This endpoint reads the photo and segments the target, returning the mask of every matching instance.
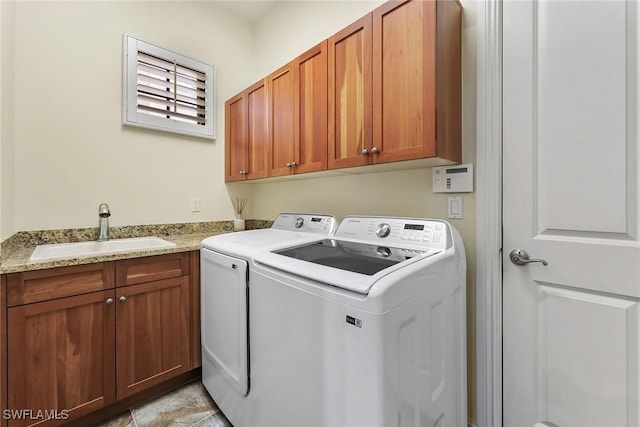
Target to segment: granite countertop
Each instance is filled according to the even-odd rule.
[[[15,251],[4,261],[0,267],[0,273],[4,274],[66,266],[78,265],[123,259],[134,258],[180,252],[186,252],[200,249],[200,244],[203,239],[212,235],[224,233],[225,232],[219,232],[215,233],[209,233],[182,235],[162,236],[162,239],[175,243],[175,246],[169,247],[124,252],[94,256],[38,261],[30,261],[30,257],[36,246],[28,246],[20,248]]]
[[[188,251],[199,250],[201,242],[206,237],[233,231],[233,221],[217,221],[215,222],[115,227],[110,229],[110,235],[112,239],[152,236],[159,237],[175,244],[176,246],[92,256],[39,261],[31,261],[30,258],[36,246],[41,244],[64,243],[97,240],[97,229],[82,229],[48,230],[29,232],[20,232],[2,244],[2,262],[0,266],[0,274],[4,274],[28,271],[125,259]],[[247,229],[266,228],[271,225],[271,221],[246,220]]]

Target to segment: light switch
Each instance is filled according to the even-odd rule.
[[[463,219],[463,202],[461,196],[455,196],[453,197],[448,197],[448,219]]]

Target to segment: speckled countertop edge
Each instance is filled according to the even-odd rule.
[[[108,261],[198,250],[203,239],[210,236],[234,231],[231,220],[206,223],[170,224],[121,227],[110,229],[112,238],[126,238],[151,236],[159,237],[176,244],[170,247],[123,252],[103,255],[42,261],[30,261],[31,255],[38,244],[63,243],[97,239],[97,229],[87,229],[47,230],[32,232],[19,232],[11,242],[3,242],[2,252],[3,258],[0,268],[0,274],[5,274]],[[247,229],[269,228],[271,221],[253,220],[246,220]]]

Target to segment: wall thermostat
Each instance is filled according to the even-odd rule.
[[[459,193],[464,192],[473,192],[473,164],[463,164],[461,165],[439,167],[433,167],[433,192]]]

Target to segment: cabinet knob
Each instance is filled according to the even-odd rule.
[[[361,153],[361,154],[365,156],[369,155],[369,152],[366,148],[362,150]]]
[[[123,303],[125,302],[127,298],[125,296],[121,296],[119,299],[120,302]]]
[[[298,165],[297,164],[295,161],[290,163],[292,168],[294,168]]]
[[[374,154],[379,154],[379,150],[375,147],[374,146],[371,150],[371,153]]]
[[[289,163],[286,163],[286,167],[287,167],[291,168],[292,166],[291,162],[287,162]]]
[[[109,305],[113,303],[115,301],[111,298],[109,298],[106,300],[106,304]]]

